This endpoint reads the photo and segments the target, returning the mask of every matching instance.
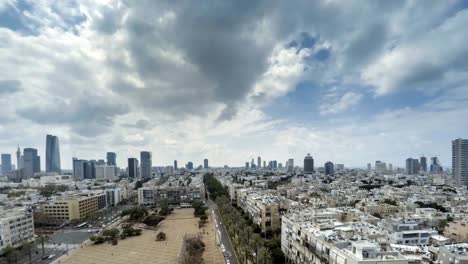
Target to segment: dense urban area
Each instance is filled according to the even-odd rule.
[[[180,168],[176,160],[172,166],[152,166],[152,152],[142,151],[139,158],[129,158],[123,169],[116,166],[116,153],[108,152],[105,159],[89,160],[73,158],[73,170],[62,170],[58,136],[46,135],[45,171],[41,169],[37,149],[30,148],[18,149],[14,166],[10,154],[1,154],[0,213],[0,247],[3,263],[95,263],[93,258],[116,258],[115,263],[151,263],[315,263],[343,264],[352,263],[411,264],[422,263],[459,264],[468,263],[468,140],[456,139],[452,141],[452,168],[443,167],[437,157],[406,158],[406,168],[400,168],[379,160],[362,168],[348,168],[343,164],[327,162],[321,166],[314,165],[314,158],[308,153],[299,167],[292,158],[283,163],[273,160],[268,162],[259,157],[248,162],[242,167],[211,167],[207,158],[198,168],[191,162]],[[147,251],[118,255],[126,242],[136,246],[144,242]],[[177,233],[184,225],[189,228]]]

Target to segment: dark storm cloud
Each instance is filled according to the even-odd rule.
[[[20,91],[21,87],[21,83],[19,81],[15,80],[0,80],[0,95],[2,95],[14,93]]]
[[[119,102],[110,102],[106,97],[102,97],[92,94],[86,94],[79,98],[72,99],[70,103],[60,98],[52,99],[46,104],[27,107],[22,108],[17,110],[17,114],[22,117],[41,124],[63,124],[71,126],[78,134],[91,137],[105,132],[112,128],[114,117],[123,114],[128,113],[129,109],[127,105]]]
[[[244,100],[254,81],[265,69],[266,58],[270,50],[257,43],[253,31],[258,27],[258,23],[271,6],[265,1],[210,1],[201,3],[192,1],[178,2],[164,2],[146,1],[128,4],[130,11],[124,27],[129,37],[126,46],[139,76],[145,82],[145,89],[133,90],[131,95],[148,102],[143,104],[148,107],[168,110],[172,113],[184,114],[201,112],[196,108],[206,108],[201,105],[222,104],[227,108],[223,117],[229,118],[238,101]],[[176,65],[161,55],[161,51],[176,51],[193,68],[187,73],[187,65]],[[161,20],[172,11],[175,15],[174,19],[167,22],[165,26],[158,26],[158,19],[150,19],[158,16]],[[115,90],[129,91],[128,85],[122,84],[122,80],[116,80],[113,85]],[[142,96],[138,95],[138,91],[145,94]]]

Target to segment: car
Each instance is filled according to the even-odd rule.
[[[52,254],[48,256],[48,259],[51,259],[55,257],[57,255],[54,254]]]

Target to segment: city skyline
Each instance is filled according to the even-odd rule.
[[[138,157],[141,150],[152,151],[154,164],[171,164],[173,160],[200,162],[206,156],[213,166],[240,166],[258,156],[283,162],[290,158],[301,160],[309,151],[320,164],[330,161],[356,167],[379,160],[403,167],[404,157],[437,156],[446,167],[451,165],[451,139],[467,137],[468,124],[458,119],[468,114],[467,62],[468,48],[463,40],[467,38],[468,11],[466,1],[448,1],[357,2],[311,1],[265,1],[225,3],[203,6],[193,2],[185,3],[149,1],[138,2],[116,1],[74,1],[46,4],[40,1],[5,1],[0,4],[0,53],[0,103],[3,107],[0,119],[0,152],[14,154],[18,146],[36,148],[42,157],[41,167],[45,168],[44,134],[59,136],[62,168],[71,169],[73,156],[101,160],[109,150],[117,154],[117,164],[126,164],[127,157]]]

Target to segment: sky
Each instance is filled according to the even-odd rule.
[[[309,152],[319,166],[328,160],[359,168],[378,159],[402,167],[406,158],[437,155],[444,166],[451,166],[451,139],[468,137],[468,2],[452,0],[378,1],[240,0],[236,1],[76,0],[59,1],[37,0],[0,0],[0,152],[14,154],[18,146],[38,148],[44,166],[46,134],[58,135],[60,141],[62,168],[70,168],[73,155],[82,159],[104,159],[107,151],[117,152],[117,164],[125,168],[127,157],[139,157],[140,150],[153,151],[153,165],[170,165],[175,158],[182,165],[191,160],[198,166],[207,157],[213,166],[240,166],[255,157],[283,162],[292,157],[298,166]]]

